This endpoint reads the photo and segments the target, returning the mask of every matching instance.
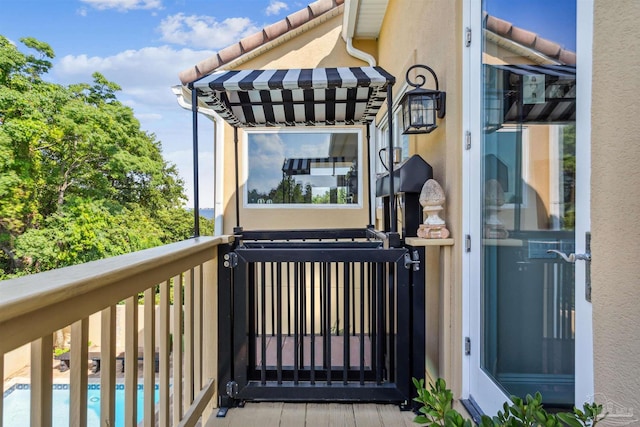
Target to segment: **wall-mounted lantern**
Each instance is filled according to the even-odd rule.
[[[445,115],[446,99],[446,93],[439,91],[438,79],[435,73],[430,67],[421,64],[417,64],[412,66],[407,70],[406,77],[407,84],[415,88],[405,93],[401,101],[403,120],[403,134],[413,134],[430,133],[437,127],[436,118],[442,119]],[[416,68],[421,68],[430,72],[435,82],[435,90],[421,88],[426,82],[426,77],[422,74],[417,74],[415,80],[410,80],[409,73]]]

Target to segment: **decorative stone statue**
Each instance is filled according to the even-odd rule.
[[[504,203],[504,191],[499,181],[495,179],[491,179],[485,182],[484,203],[486,212],[484,224],[484,237],[491,239],[504,239],[510,235],[499,218],[499,213]]]
[[[443,208],[446,198],[443,189],[437,181],[433,179],[429,179],[425,183],[422,188],[419,201],[423,207],[423,211],[426,216],[424,223],[420,225],[417,234],[420,238],[439,239],[443,239],[449,237],[450,233],[446,226],[445,222],[438,214]]]

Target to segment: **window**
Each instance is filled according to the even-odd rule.
[[[377,176],[386,173],[387,169],[388,156],[385,151],[388,150],[388,123],[386,117],[380,124],[377,129],[377,137],[375,142],[376,148],[375,172]],[[398,103],[393,110],[393,138],[396,155],[398,154],[398,147],[400,157],[395,160],[401,162],[409,158],[409,135],[402,134],[402,111]],[[376,198],[376,208],[382,208],[382,198]]]
[[[245,205],[252,207],[272,207],[284,205],[303,207],[307,205],[320,206],[361,207],[362,180],[359,166],[362,162],[361,151],[361,131],[357,129],[289,130],[281,129],[272,131],[246,131],[247,163],[247,181],[245,197]]]

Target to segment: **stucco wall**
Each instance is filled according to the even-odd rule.
[[[634,411],[636,420],[640,419],[640,263],[638,259],[640,252],[640,128],[638,101],[640,90],[640,50],[636,46],[638,20],[640,16],[640,2],[633,0],[596,0],[594,19],[592,107],[592,191],[591,196],[592,240],[592,287],[594,343],[595,387],[599,400],[608,399]]]
[[[307,68],[368,65],[347,54],[345,42],[341,39],[342,15],[339,15],[322,24],[290,39],[286,42],[238,67],[242,69],[266,69]],[[290,229],[351,227],[362,228],[368,224],[368,205],[364,198],[360,208],[330,209],[299,208],[295,209],[280,207],[271,209],[241,208],[240,215],[240,225],[245,229]],[[235,194],[233,129],[225,124],[224,189],[224,234],[231,234],[236,223]],[[240,205],[242,203],[246,178],[242,172],[245,168],[243,156],[243,131],[239,130],[240,151]],[[365,42],[354,45],[375,54],[375,43]],[[364,174],[364,194],[369,194]],[[363,143],[366,137],[363,129]],[[366,155],[362,155],[366,163]]]
[[[454,238],[459,242],[462,225],[462,136],[463,132],[462,125],[462,2],[458,0],[445,1],[437,0],[390,0],[378,42],[379,65],[398,78],[394,90],[397,99],[405,82],[406,71],[413,64],[423,64],[433,68],[438,77],[440,90],[447,92],[446,115],[435,131],[427,135],[410,135],[410,154],[419,154],[433,167],[434,177],[443,186],[447,199],[446,208],[443,215]],[[429,337],[427,369],[431,366],[438,366],[437,353],[439,344],[435,338],[440,328],[450,328],[455,346],[446,350],[450,356],[449,366],[455,367],[450,373],[439,369],[438,375],[444,377],[457,396],[461,389],[461,330],[462,322],[461,261],[458,249],[453,247],[452,282],[443,286],[451,286],[451,301],[447,301],[453,317],[440,324],[438,317],[439,284],[437,256],[429,257],[433,263],[425,268],[431,274],[427,279],[427,333]],[[434,82],[428,74],[427,87],[434,88]],[[377,116],[382,119],[383,111]]]

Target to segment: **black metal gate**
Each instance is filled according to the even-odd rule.
[[[220,266],[219,389],[222,406],[232,406],[236,401],[253,400],[290,401],[346,401],[391,402],[407,406],[410,400],[412,368],[423,365],[423,360],[416,364],[414,358],[423,357],[424,351],[413,352],[412,291],[410,272],[414,263],[404,247],[389,247],[388,242],[373,237],[371,230],[350,230],[287,232],[243,232],[240,240],[223,255],[224,264]]]

